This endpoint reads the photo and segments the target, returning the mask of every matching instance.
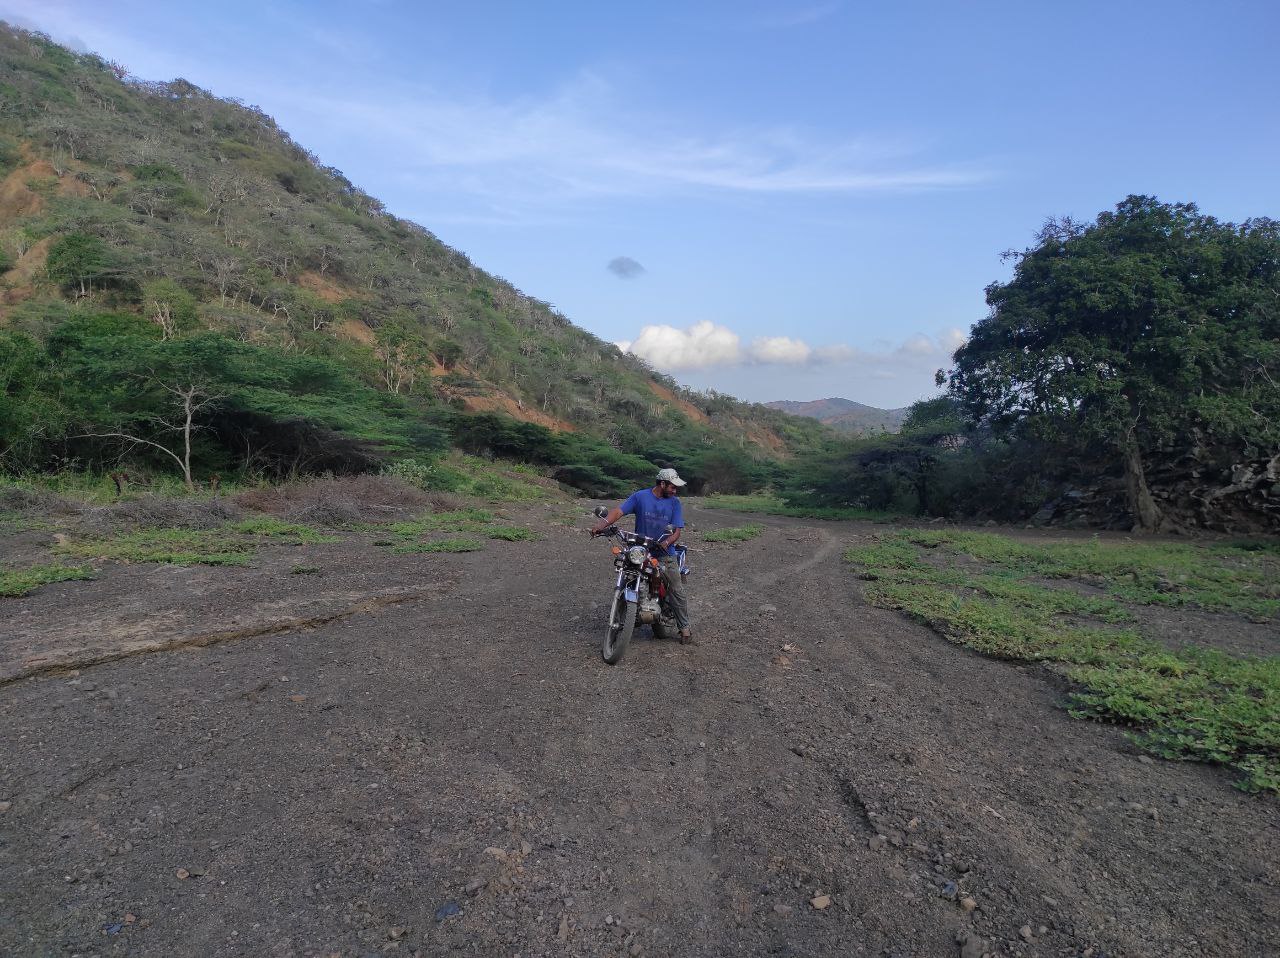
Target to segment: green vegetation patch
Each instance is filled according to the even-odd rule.
[[[752,523],[747,525],[722,529],[706,533],[702,537],[705,542],[737,543],[750,540],[760,535],[763,531],[763,526],[757,523]]]
[[[531,480],[537,475],[530,467],[521,464],[492,462],[480,457],[461,454],[445,457],[402,460],[387,468],[387,473],[429,491],[440,491],[472,496],[490,502],[531,501],[545,497],[545,491]]]
[[[1280,657],[1248,658],[1195,648],[1172,651],[1123,625],[1133,617],[1121,600],[1137,604],[1188,604],[1211,610],[1275,617],[1280,568],[1267,550],[1173,544],[1089,543],[1023,543],[993,534],[907,530],[875,537],[871,542],[849,549],[845,556],[868,582],[867,601],[924,621],[951,641],[996,657],[1054,664],[1078,685],[1069,702],[1072,715],[1130,725],[1137,743],[1164,758],[1215,762],[1237,769],[1244,790],[1280,793]],[[1064,579],[1062,587],[1048,587],[1034,579]],[[1084,580],[1084,592],[1067,584],[1066,580]]]
[[[375,541],[375,545],[392,546],[395,553],[475,551],[483,546],[478,537],[509,541],[525,541],[539,538],[536,532],[524,526],[495,524],[495,515],[486,509],[467,508],[439,513],[429,513],[411,520],[375,527],[378,532],[392,537]]]
[[[1212,611],[1230,611],[1264,622],[1280,616],[1280,562],[1268,544],[1242,543],[1208,547],[1179,543],[1115,543],[1098,540],[1044,544],[1021,543],[1000,535],[971,532],[916,530],[900,534],[909,542],[997,566],[1005,570],[1048,578],[1077,579],[1094,584],[1120,599],[1144,605],[1193,606]]]
[[[28,594],[41,586],[55,582],[93,579],[93,574],[90,568],[80,566],[76,567],[57,564],[46,564],[20,568],[0,568],[0,597],[19,597]]]
[[[539,535],[530,528],[519,526],[496,526],[489,528],[486,532],[488,538],[507,541],[529,541],[538,539]]]
[[[145,528],[113,536],[69,542],[55,548],[58,553],[90,558],[132,562],[150,562],[183,565],[247,565],[260,546],[267,544],[297,545],[339,542],[338,537],[325,535],[310,527],[267,517],[244,520],[213,529]]]
[[[703,504],[708,508],[800,518],[835,520],[855,520],[888,521],[893,518],[892,514],[871,510],[847,507],[805,506],[789,504],[778,496],[762,495],[715,495],[707,498]]]

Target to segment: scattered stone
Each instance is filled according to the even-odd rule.
[[[961,898],[959,903],[962,910],[966,913],[974,911],[977,907],[977,903],[974,898],[967,896],[962,898]]]
[[[176,872],[176,877],[180,880],[185,880],[191,877],[191,872],[185,868],[179,868]]]
[[[1138,761],[1142,764],[1149,765],[1154,764],[1154,760],[1149,756],[1145,755],[1140,755]]]
[[[832,902],[831,896],[827,894],[819,894],[810,900],[810,905],[816,910],[823,910],[829,907]]]
[[[561,942],[566,942],[569,936],[570,929],[567,915],[561,915],[557,933],[557,939]]]
[[[1033,941],[1034,936],[1033,932],[1029,924],[1024,924],[1019,930],[1018,934],[1024,941],[1029,942]]]
[[[888,839],[883,835],[876,835],[871,838],[868,843],[869,849],[873,851],[880,851],[887,845]]]
[[[960,958],[981,958],[987,952],[986,942],[982,939],[973,935],[968,935],[960,943]]]
[[[786,917],[792,914],[793,910],[792,906],[781,903],[776,903],[773,907],[773,911],[778,915],[782,917]]]
[[[633,941],[629,949],[631,956],[639,956],[643,953],[644,949],[639,941]]]
[[[291,702],[296,703],[300,703],[306,700],[307,696],[300,694],[289,695],[288,700]]]
[[[392,941],[398,941],[406,935],[407,929],[403,927],[392,927],[388,933],[388,939]]]
[[[8,812],[12,806],[12,802],[8,801],[0,802],[0,814]]]
[[[521,854],[527,856],[532,852],[533,848],[531,844],[527,841],[522,841],[520,846]]]
[[[470,896],[474,897],[482,890],[486,887],[488,883],[486,879],[480,878],[474,878],[465,887],[465,893]]]
[[[769,604],[764,604],[759,607],[759,612],[763,614],[770,614],[778,612],[776,606]]]
[[[443,922],[448,918],[459,914],[462,910],[460,905],[455,901],[446,901],[434,911],[434,919],[438,922]]]

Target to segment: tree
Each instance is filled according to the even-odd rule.
[[[108,276],[110,269],[110,256],[106,245],[97,237],[76,233],[59,238],[50,246],[46,262],[46,269],[50,279],[65,289],[78,288],[79,296],[87,296],[92,293],[93,282]]]
[[[160,279],[147,284],[143,290],[144,308],[151,319],[160,329],[164,340],[171,339],[180,332],[195,326],[197,319],[196,299],[175,282],[168,279]]]
[[[1136,529],[1156,532],[1170,524],[1147,483],[1152,458],[1201,446],[1228,446],[1241,453],[1274,447],[1280,439],[1280,224],[1262,218],[1234,226],[1201,214],[1193,204],[1164,204],[1151,197],[1131,196],[1091,224],[1051,219],[1040,233],[1035,246],[1017,255],[1013,279],[987,287],[990,312],[958,351],[949,377],[951,394],[973,418],[1000,433],[1096,446],[1121,467]]]

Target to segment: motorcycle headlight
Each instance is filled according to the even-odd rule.
[[[634,565],[643,565],[647,555],[647,549],[643,546],[632,546],[627,553],[628,562]]]

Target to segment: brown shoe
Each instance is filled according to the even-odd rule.
[[[695,644],[690,628],[686,628],[679,631],[679,640],[681,644],[686,645]]]

